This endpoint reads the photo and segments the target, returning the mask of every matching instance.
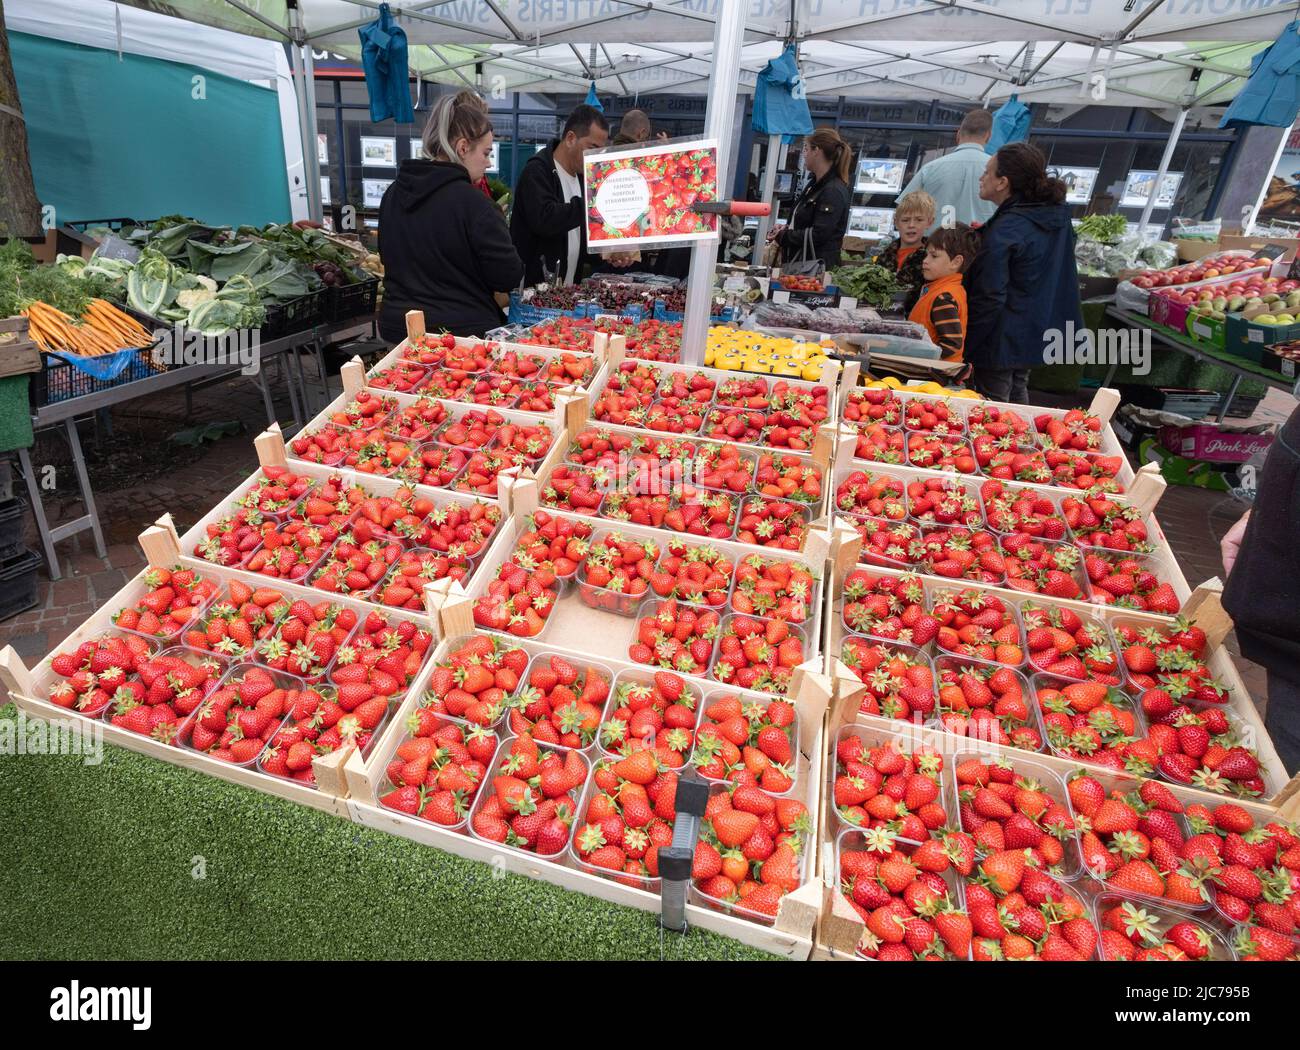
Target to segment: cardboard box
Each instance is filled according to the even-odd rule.
[[[1219,349],[1225,349],[1225,332],[1226,320],[1219,320],[1206,315],[1194,313],[1188,313],[1186,320],[1186,332],[1191,338]]]
[[[1177,257],[1180,262],[1195,262],[1226,247],[1222,242],[1199,239],[1177,239],[1173,240],[1177,253]]]
[[[804,305],[810,308],[827,307],[841,307],[841,298],[835,286],[829,285],[822,292],[804,291],[796,291],[783,289],[775,284],[770,284],[769,289],[771,301],[775,303],[796,303]],[[855,307],[857,300],[852,300]]]
[[[1276,312],[1277,306],[1251,307],[1239,314],[1228,314],[1224,329],[1224,350],[1228,353],[1260,364],[1264,348],[1277,343],[1293,341],[1300,338],[1300,321],[1291,324],[1273,325],[1254,323],[1253,318],[1263,314]]]
[[[1246,237],[1241,235],[1240,229],[1224,227],[1221,232],[1218,247],[1222,249],[1243,249],[1255,251],[1266,246],[1282,247],[1286,252],[1282,258],[1288,260],[1293,259],[1300,248],[1300,238],[1272,238],[1257,236]]]
[[[1258,363],[1268,370],[1275,372],[1282,378],[1293,382],[1300,377],[1300,360],[1290,356],[1281,356],[1268,348],[1264,348]]]
[[[871,357],[871,365],[870,376],[877,378],[882,378],[887,375],[893,375],[903,379],[923,381],[934,381],[944,384],[950,383],[967,366],[961,361],[948,362],[929,360],[919,358],[873,353]]]
[[[1187,331],[1187,323],[1192,307],[1188,304],[1173,299],[1158,289],[1152,289],[1148,302],[1148,315],[1151,321],[1181,333]]]
[[[1262,434],[1227,431],[1209,424],[1198,423],[1180,427],[1170,426],[1162,427],[1159,432],[1160,443],[1168,450],[1187,459],[1210,462],[1237,463],[1245,462],[1257,453],[1266,450],[1273,441],[1273,433]]]

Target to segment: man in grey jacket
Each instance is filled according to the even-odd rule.
[[[956,132],[957,147],[953,151],[922,166],[900,196],[900,200],[916,190],[924,190],[934,199],[936,206],[935,219],[927,231],[927,235],[941,226],[982,224],[988,221],[996,209],[990,202],[979,199],[979,181],[988,159],[985,149],[992,132],[992,115],[987,109],[975,109],[966,114]]]

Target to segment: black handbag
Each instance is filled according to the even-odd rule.
[[[812,228],[807,228],[804,232],[803,242],[798,256],[794,260],[783,261],[780,268],[783,275],[821,277],[825,271],[825,263],[814,254]]]

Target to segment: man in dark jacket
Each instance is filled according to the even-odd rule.
[[[1267,671],[1268,700],[1265,719],[1266,728],[1282,763],[1290,773],[1300,772],[1300,542],[1300,408],[1295,410],[1276,436],[1259,477],[1253,509],[1224,537],[1223,550],[1227,581],[1223,596],[1224,608],[1232,615],[1242,655],[1262,665]]]
[[[982,233],[981,249],[964,278],[968,304],[968,325],[964,357],[974,367],[976,389],[994,401],[1026,403],[1029,369],[1045,364],[1045,351],[1055,332],[1062,339],[1073,339],[1073,334],[1083,331],[1070,211],[1067,205],[1047,201],[1033,202],[1014,197],[1002,201]]]
[[[531,285],[544,281],[548,273],[560,283],[572,283],[579,277],[586,250],[586,219],[582,193],[582,158],[585,151],[604,147],[608,140],[608,123],[598,110],[585,104],[577,107],[566,121],[561,137],[527,161],[515,187],[510,233],[525,268],[524,283]]]
[[[405,312],[414,309],[423,310],[429,331],[444,330],[460,336],[481,335],[506,320],[492,293],[516,288],[524,272],[502,216],[494,202],[472,183],[464,165],[421,159],[403,160],[397,178],[385,193],[380,206],[380,253],[385,269],[385,294],[380,316],[381,337],[393,343],[406,337]]]

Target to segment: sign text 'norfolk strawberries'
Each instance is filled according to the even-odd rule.
[[[589,152],[584,157],[584,200],[587,211],[588,246],[593,250],[623,249],[717,238],[717,217],[692,211],[693,203],[717,201],[717,143],[713,139],[666,143],[628,150]]]

